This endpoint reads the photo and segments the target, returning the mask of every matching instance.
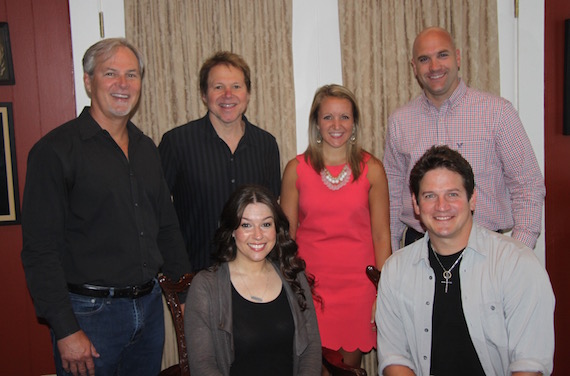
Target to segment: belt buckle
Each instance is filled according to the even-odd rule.
[[[132,286],[131,290],[131,294],[132,298],[136,298],[141,294],[141,290],[140,290],[139,286]]]

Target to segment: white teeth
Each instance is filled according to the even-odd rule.
[[[221,107],[228,108],[235,106],[234,104],[220,104]]]
[[[249,244],[250,247],[255,249],[259,249],[258,250],[263,248],[266,245],[264,244]]]
[[[435,217],[437,221],[438,220],[447,220],[451,219],[451,216],[447,216],[445,217]]]
[[[329,134],[333,137],[341,137],[343,133],[331,133]]]
[[[444,74],[439,74],[441,75],[433,75],[429,77],[432,79],[438,79],[444,76]]]
[[[124,99],[127,99],[128,97],[128,95],[124,94],[112,94],[112,96]]]

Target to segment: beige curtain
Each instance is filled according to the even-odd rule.
[[[204,116],[206,109],[201,100],[199,92],[198,72],[204,60],[218,50],[228,50],[242,55],[251,68],[252,89],[250,102],[246,115],[250,121],[273,134],[276,138],[280,149],[282,165],[296,155],[295,112],[292,55],[292,1],[242,0],[125,0],[126,35],[145,55],[146,69],[140,106],[132,121],[158,143],[165,132],[189,121]]]
[[[250,102],[246,115],[250,121],[273,134],[276,138],[280,149],[282,165],[296,155],[295,112],[292,53],[292,0],[280,1],[252,0],[125,0],[126,37],[139,48],[145,57],[146,66],[141,101],[133,121],[158,144],[163,134],[174,127],[204,116],[206,109],[201,100],[199,92],[198,72],[204,60],[218,50],[228,50],[242,55],[251,68],[252,89]],[[178,362],[177,347],[169,311],[165,306],[166,339],[162,366],[167,367]]]
[[[460,75],[469,86],[499,95],[498,29],[496,0],[481,0],[477,1],[457,0],[338,0],[339,8],[343,78],[344,85],[354,91],[360,105],[363,128],[363,146],[379,158],[383,158],[385,135],[389,114],[422,92],[410,66],[412,44],[416,35],[424,28],[430,26],[440,26],[450,31],[461,53]],[[364,356],[362,365],[370,376],[377,374],[377,352],[373,351]]]
[[[389,114],[421,93],[410,64],[412,45],[416,35],[424,28],[430,26],[440,26],[450,31],[461,53],[460,75],[469,86],[499,95],[499,69],[497,7],[496,0],[481,0],[477,1],[455,0],[338,0],[340,25],[343,78],[344,85],[354,91],[361,107],[364,136],[363,141],[364,147],[380,158],[383,157],[385,131]]]

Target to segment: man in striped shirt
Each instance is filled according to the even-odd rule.
[[[244,115],[249,103],[251,87],[250,68],[241,56],[227,51],[219,51],[206,60],[201,67],[199,75],[201,97],[208,110],[205,116],[173,129],[164,134],[159,147],[165,178],[170,189],[193,272],[206,268],[212,264],[213,239],[223,207],[232,192],[244,184],[258,184],[267,187],[275,196],[279,197],[281,181],[279,150],[275,137],[268,132],[252,124]]]
[[[423,235],[424,230],[413,211],[411,194],[408,188],[410,172],[415,163],[431,145],[447,145],[461,153],[473,166],[478,196],[478,205],[473,217],[477,223],[491,230],[503,232],[512,229],[512,236],[533,249],[541,230],[541,220],[545,191],[544,180],[528,137],[513,105],[505,99],[469,88],[459,77],[460,53],[448,32],[440,28],[433,27],[424,30],[417,36],[413,46],[412,67],[424,93],[390,115],[385,147],[384,164],[389,183],[392,244],[393,250],[399,249],[402,239],[405,246]]]

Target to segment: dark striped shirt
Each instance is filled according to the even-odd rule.
[[[271,134],[251,124],[244,116],[245,132],[233,155],[225,142],[219,138],[207,116],[173,129],[163,135],[159,148],[166,180],[170,189],[193,270],[197,271],[208,267],[212,262],[211,255],[213,251],[212,242],[223,206],[233,191],[241,185],[251,183],[259,184],[268,187],[278,198],[280,190],[280,162],[277,142]]]

